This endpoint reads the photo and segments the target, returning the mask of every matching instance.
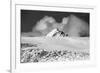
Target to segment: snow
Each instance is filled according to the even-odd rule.
[[[66,49],[66,48],[73,51],[80,51],[89,52],[89,38],[85,37],[87,38],[70,37],[58,37],[60,38],[56,37],[51,38],[53,37],[22,37],[21,39],[21,43],[26,43],[37,44],[39,48],[43,48],[51,50],[57,49],[57,50],[61,49],[60,50]]]

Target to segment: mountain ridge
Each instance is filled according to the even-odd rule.
[[[65,37],[69,35],[67,34],[66,34],[62,31],[60,31],[60,30],[56,28],[54,29],[45,36],[48,37]]]

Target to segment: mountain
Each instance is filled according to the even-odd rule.
[[[64,37],[69,35],[67,35],[62,31],[60,31],[60,30],[56,28],[54,29],[45,36],[48,37]]]

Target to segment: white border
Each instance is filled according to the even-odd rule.
[[[11,59],[11,66],[12,72],[17,72],[15,73],[23,72],[27,72],[31,71],[34,72],[39,70],[43,71],[41,70],[47,70],[62,69],[70,68],[74,67],[74,68],[78,67],[76,68],[82,67],[86,67],[95,65],[95,44],[94,46],[95,42],[95,38],[94,40],[95,36],[95,9],[93,7],[89,8],[81,7],[73,6],[75,7],[67,6],[69,7],[65,6],[58,6],[58,7],[53,5],[49,6],[43,5],[45,6],[41,5],[37,5],[27,4],[29,5],[25,4],[13,4],[12,2],[12,23],[11,21],[12,25],[11,27],[12,29],[12,36],[11,34],[12,38],[12,44],[11,48],[12,46],[11,53],[12,53],[11,56],[12,56]],[[91,28],[90,33],[90,55],[91,59],[88,61],[84,61],[68,62],[69,63],[64,62],[60,62],[46,63],[34,63],[28,64],[30,63],[24,64],[20,64],[20,11],[21,9],[32,10],[43,10],[56,11],[71,12],[86,12],[90,13],[90,30]]]

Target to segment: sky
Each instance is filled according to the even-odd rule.
[[[89,13],[85,13],[73,12],[62,12],[58,11],[60,12],[56,11],[58,12],[54,11],[43,11],[29,10],[21,10],[21,32],[32,32],[32,29],[36,24],[39,20],[43,19],[43,17],[48,16],[52,17],[57,21],[55,22],[61,23],[62,19],[62,18],[67,17],[72,14],[83,20],[89,24]]]

